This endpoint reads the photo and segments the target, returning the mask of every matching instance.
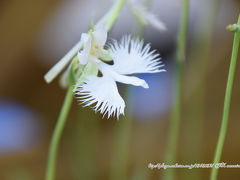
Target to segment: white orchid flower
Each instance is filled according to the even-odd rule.
[[[87,75],[83,80],[82,76],[80,79],[81,81],[76,89],[76,95],[79,95],[79,99],[81,103],[85,106],[90,106],[95,105],[93,108],[94,110],[99,112],[104,115],[108,114],[108,118],[112,116],[117,116],[117,119],[120,114],[124,114],[125,103],[118,91],[116,82],[137,86],[141,86],[144,88],[149,88],[148,84],[142,79],[132,76],[127,76],[129,75],[139,73],[156,73],[166,71],[160,68],[164,65],[162,65],[160,60],[159,55],[155,50],[153,51],[150,50],[150,43],[144,46],[144,42],[139,40],[132,40],[130,36],[124,36],[119,43],[116,41],[109,45],[107,50],[109,54],[113,61],[113,65],[110,65],[102,61],[97,58],[98,50],[101,49],[106,41],[106,37],[105,34],[97,33],[93,37],[99,37],[95,40],[95,44],[99,45],[97,47],[89,45],[91,40],[86,41],[86,51],[84,47],[82,52],[78,55],[80,63],[94,63],[102,74],[101,78],[96,75]]]
[[[82,60],[78,63],[81,65],[87,65],[88,59],[91,58],[98,57],[102,57],[102,59],[107,61],[108,57],[109,58],[106,52],[103,48],[106,42],[107,38],[107,32],[104,28],[100,28],[95,31],[91,31],[88,33],[82,33],[80,41],[56,64],[48,71],[44,77],[46,82],[49,83],[59,74],[60,74],[67,65],[73,60],[74,56],[76,56],[77,54],[78,59]],[[60,82],[66,86],[67,70],[63,75]],[[89,68],[89,64],[87,68],[88,70]]]
[[[159,55],[155,50],[150,50],[150,43],[144,46],[144,42],[139,40],[134,40],[129,36],[124,36],[120,42],[114,40],[104,49],[107,39],[107,31],[103,28],[97,28],[97,29],[88,33],[82,33],[80,41],[73,51],[72,50],[58,63],[46,74],[45,79],[49,82],[59,73],[60,73],[65,66],[72,61],[73,66],[69,66],[69,67],[64,74],[62,80],[63,84],[67,81],[69,68],[73,67],[78,70],[74,72],[75,86],[74,90],[80,101],[85,106],[94,106],[94,110],[99,112],[104,115],[108,114],[108,118],[112,116],[117,116],[117,119],[122,114],[124,114],[125,103],[118,91],[116,82],[149,88],[148,84],[142,79],[128,75],[140,73],[156,73],[166,71],[160,67],[164,66],[162,64]],[[97,74],[101,72],[102,76],[100,78]],[[112,61],[113,65],[105,62]],[[77,53],[73,54],[74,50]]]
[[[140,22],[142,24],[146,25],[150,25],[154,27],[156,29],[160,31],[164,31],[167,30],[166,26],[163,22],[158,19],[156,15],[151,12],[142,4],[137,1],[139,0],[129,0],[129,7],[132,13],[136,18],[136,20]]]

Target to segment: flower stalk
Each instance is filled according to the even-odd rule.
[[[230,65],[229,70],[228,78],[226,88],[225,98],[224,103],[222,121],[219,136],[213,163],[219,163],[221,159],[222,152],[227,131],[228,123],[229,119],[229,115],[231,100],[232,91],[234,79],[234,76],[236,69],[237,60],[239,47],[240,39],[240,32],[239,28],[235,28],[234,31],[233,30],[229,28],[230,31],[233,31],[234,33],[234,38],[232,52]],[[216,180],[217,178],[218,172],[218,168],[212,168],[211,173],[210,179],[212,180]],[[237,25],[233,25],[230,27],[239,27],[240,25],[240,15],[238,19]]]
[[[176,69],[176,73],[175,75],[176,79],[176,83],[175,100],[173,108],[172,115],[170,122],[169,129],[168,141],[165,158],[165,162],[170,163],[175,163],[176,159],[177,146],[178,142],[179,131],[181,118],[182,105],[183,89],[184,71],[184,67],[186,56],[185,51],[186,53],[187,28],[188,30],[189,8],[189,0],[183,0],[182,9],[182,13],[180,23],[180,27],[178,35],[177,44],[177,54]],[[170,169],[165,172],[164,177],[163,179],[167,180],[174,179],[174,172],[172,168],[170,171]]]
[[[56,164],[57,154],[61,136],[70,110],[73,98],[73,94],[74,86],[72,85],[71,74],[68,74],[69,87],[68,88],[59,117],[57,121],[51,141],[50,145],[49,150],[45,180],[54,180],[55,178]],[[62,70],[70,61],[76,57],[78,51],[81,49],[82,45],[81,40],[53,67],[45,76],[46,83],[50,83]],[[100,23],[106,23],[106,29],[109,31],[112,27],[116,20],[126,0],[117,0],[115,4],[111,10],[102,18],[98,24],[100,26],[105,25]]]
[[[62,108],[60,112],[59,118],[58,118],[51,141],[50,145],[48,158],[46,175],[45,179],[47,180],[51,180],[55,179],[56,160],[57,158],[58,149],[60,141],[61,136],[66,123],[67,117],[69,113],[71,106],[73,98],[73,86],[69,86],[69,87],[66,94]]]
[[[111,11],[110,10],[110,15],[107,20],[106,22],[106,26],[108,30],[110,30],[115,22],[120,13],[121,10],[123,6],[126,1],[127,0],[118,0],[114,6],[113,7]]]

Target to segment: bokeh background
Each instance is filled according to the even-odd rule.
[[[0,180],[39,180],[44,179],[48,147],[55,123],[66,91],[60,87],[57,79],[51,85],[44,82],[43,76],[79,39],[82,32],[87,32],[89,25],[97,21],[112,6],[113,0],[0,0]],[[167,32],[159,32],[148,25],[144,30],[144,39],[160,52],[167,72],[153,75],[139,75],[151,85],[149,90],[133,87],[120,86],[121,92],[127,102],[127,114],[118,121],[114,119],[103,119],[88,108],[82,108],[75,100],[62,137],[58,158],[57,173],[57,180],[76,180],[109,179],[130,180],[161,179],[165,169],[148,169],[148,163],[163,163],[167,140],[169,121],[174,100],[173,96],[174,84],[173,80],[176,46],[176,38],[178,30],[181,4],[181,0],[153,0],[148,7],[167,25]],[[221,120],[226,81],[230,59],[233,34],[225,29],[227,25],[236,22],[240,8],[240,0],[191,0],[187,55],[187,61],[185,69],[185,75],[183,113],[179,138],[177,159],[179,164],[202,163],[208,163],[212,162]],[[234,85],[229,127],[221,161],[231,164],[240,164],[240,111],[240,70],[238,67]],[[137,24],[127,7],[125,7],[109,36],[118,40],[122,35],[129,34],[136,35],[142,27]],[[211,169],[176,169],[176,179],[208,179]],[[219,174],[219,179],[240,179],[240,169],[220,169]]]

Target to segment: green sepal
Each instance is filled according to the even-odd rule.
[[[78,59],[77,56],[75,56],[72,61],[72,62],[69,67],[67,71],[68,71],[67,74],[68,81],[69,85],[75,85],[77,80],[81,75],[85,66],[86,65],[81,65],[78,63]]]
[[[100,60],[107,62],[109,62],[113,60],[110,54],[107,50],[103,49],[101,52],[100,56],[99,57]]]
[[[226,29],[232,32],[240,32],[240,25],[238,24],[231,24],[227,26]]]
[[[70,85],[74,85],[76,81],[74,74],[74,67],[72,62],[70,66],[69,66],[67,78],[68,78],[68,84]]]
[[[98,66],[97,62],[90,61],[87,63],[88,64],[84,66],[82,71],[78,75],[77,82],[76,80],[74,91],[75,91],[77,87],[83,83],[87,76],[92,75],[97,76],[98,72]]]

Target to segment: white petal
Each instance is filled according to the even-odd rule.
[[[166,31],[167,29],[165,24],[156,17],[156,15],[150,12],[146,12],[145,15],[146,21],[151,25],[158,30],[162,31]]]
[[[149,87],[145,80],[138,78],[139,77],[130,76],[120,75],[118,74],[115,76],[114,77],[117,82],[120,82],[126,84],[130,84],[136,86],[142,86],[144,88],[149,88]]]
[[[103,28],[103,27],[107,29],[107,20],[109,17],[110,12],[109,14],[110,11],[102,17],[96,24],[94,27],[95,29],[99,28]]]
[[[68,70],[64,70],[66,71],[61,75],[59,82],[61,87],[66,89],[68,86]]]
[[[48,71],[44,77],[45,81],[48,83],[52,82],[52,81],[65,67],[72,59],[77,53],[81,48],[83,44],[83,42],[81,39],[64,57]]]
[[[93,76],[89,76],[87,80],[77,88],[76,93],[78,95],[80,95],[79,100],[86,106],[96,105],[94,107],[94,111],[99,111],[100,113],[105,115],[108,114],[108,118],[112,116],[117,116],[118,118],[120,114],[124,114],[125,103],[121,96],[119,94],[116,83],[112,77],[103,75],[102,77]]]
[[[91,36],[90,35],[86,33],[82,33],[81,36],[80,42],[81,41],[82,41],[84,45],[87,41],[89,41],[90,38],[91,40]]]
[[[87,34],[83,33],[81,37],[81,41],[83,41],[83,44],[84,46],[82,51],[78,52],[77,56],[79,60],[79,63],[83,65],[87,64],[91,48],[91,36],[90,36]]]
[[[135,18],[142,20],[140,21],[146,25],[149,24],[151,25],[158,30],[163,31],[167,30],[167,29],[164,23],[157,18],[155,14],[154,14],[148,10],[141,4],[135,1],[129,1],[130,8],[132,13],[137,17]]]
[[[131,76],[127,76],[119,74],[111,70],[111,69],[109,65],[102,62],[100,63],[99,64],[99,68],[103,74],[107,75],[105,76],[109,76],[113,77],[114,80],[121,83],[134,85],[135,86],[142,86],[144,88],[149,88],[149,87],[145,80],[141,79],[137,77]]]
[[[164,71],[166,70],[160,69],[163,65],[160,60],[160,56],[155,50],[153,51],[150,50],[150,44],[148,44],[144,46],[144,42],[139,40],[131,40],[131,36],[124,36],[120,42],[114,41],[113,42],[113,43],[109,45],[109,50],[110,54],[113,59],[114,64],[110,66],[111,69],[116,72],[120,74],[124,74],[145,73],[155,73]]]
[[[101,28],[97,28],[93,33],[94,40],[94,44],[95,44],[100,47],[103,48],[107,40],[107,32],[106,28],[102,27]]]

